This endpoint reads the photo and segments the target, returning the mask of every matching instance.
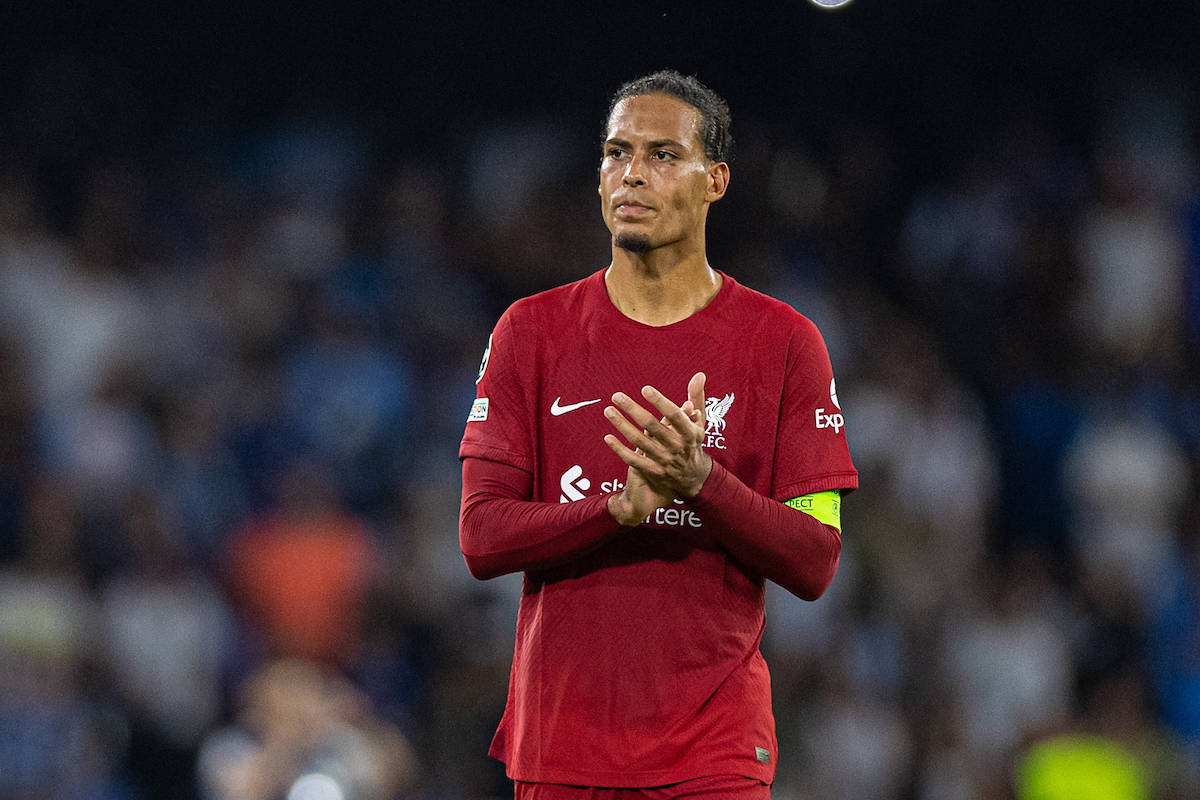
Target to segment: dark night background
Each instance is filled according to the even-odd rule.
[[[608,263],[608,241],[594,199],[598,145],[608,98],[621,82],[665,66],[696,75],[730,101],[736,142],[731,191],[710,214],[710,263],[812,316],[828,340],[863,488],[846,501],[843,566],[828,595],[810,605],[770,588],[763,649],[773,673],[780,754],[775,798],[1060,798],[1096,779],[1100,798],[1185,798],[1200,795],[1200,175],[1196,158],[1200,15],[1192,3],[857,1],[833,12],[794,0],[777,4],[209,3],[44,4],[0,9],[0,798],[491,798],[512,790],[485,749],[503,706],[520,578],[473,582],[457,554],[458,446],[480,355],[496,317],[517,297],[587,275]]]

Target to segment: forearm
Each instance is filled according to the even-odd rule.
[[[841,536],[837,529],[822,523],[810,515],[755,492],[715,461],[712,470],[698,495],[689,502],[702,515],[707,529],[710,522],[716,530],[721,544],[742,563],[803,599],[814,600],[822,594],[831,582],[840,560]]]
[[[596,548],[621,530],[608,508],[608,495],[602,495],[568,503],[536,502],[529,500],[532,478],[528,473],[511,466],[475,458],[463,460],[463,490],[459,524],[460,547],[470,572],[481,580],[513,572],[543,569],[563,564]]]

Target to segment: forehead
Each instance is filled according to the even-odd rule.
[[[655,93],[624,98],[615,105],[609,118],[606,138],[633,141],[638,139],[653,140],[671,139],[688,145],[700,146],[700,136],[701,114],[695,107],[670,95]]]

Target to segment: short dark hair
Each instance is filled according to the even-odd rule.
[[[658,93],[669,95],[692,106],[700,113],[701,119],[699,134],[706,158],[713,162],[728,161],[732,158],[731,115],[727,102],[714,91],[702,83],[694,76],[686,76],[674,70],[666,69],[630,81],[621,86],[612,97],[605,122],[606,127],[617,104],[626,98]]]

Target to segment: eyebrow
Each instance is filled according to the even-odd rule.
[[[647,146],[651,149],[656,149],[662,147],[674,147],[682,149],[686,149],[687,145],[672,139],[662,139],[649,142]]]
[[[672,139],[671,138],[653,140],[647,143],[647,149],[657,149],[663,147],[675,147],[681,149],[687,149],[687,146],[682,143]],[[618,138],[610,138],[605,141],[605,146],[617,146],[627,148],[632,148],[632,143],[626,140]]]

